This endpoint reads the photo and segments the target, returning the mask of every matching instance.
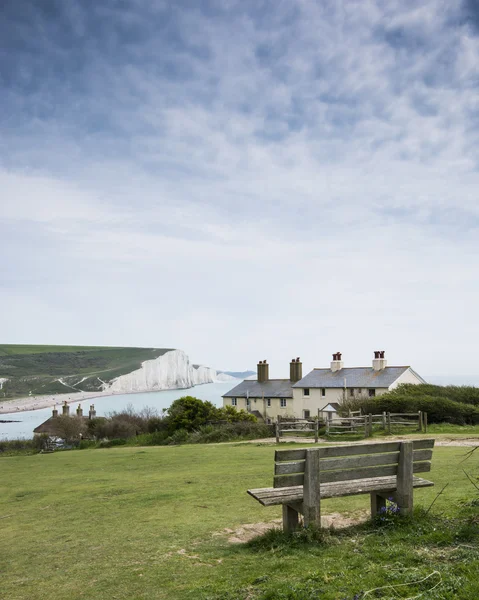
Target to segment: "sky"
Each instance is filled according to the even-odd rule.
[[[110,345],[182,348],[194,361],[220,369],[254,369],[258,360],[268,359],[272,377],[288,377],[290,358],[301,356],[305,369],[328,366],[333,352],[342,351],[345,366],[369,365],[375,350],[385,350],[390,365],[410,365],[422,375],[464,376],[478,373],[479,306],[479,2],[436,0],[240,0],[3,0],[0,9],[0,329],[3,343]]]

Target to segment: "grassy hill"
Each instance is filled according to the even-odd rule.
[[[471,600],[479,597],[479,523],[477,515],[477,493],[461,469],[465,469],[474,477],[478,472],[477,452],[464,463],[465,448],[439,447],[434,450],[432,471],[428,476],[436,486],[415,491],[415,505],[419,510],[431,508],[429,515],[418,514],[412,523],[361,526],[329,533],[320,541],[271,535],[253,546],[229,543],[228,538],[249,532],[244,524],[268,523],[281,517],[281,507],[263,507],[245,493],[248,488],[272,485],[273,446],[220,444],[90,450],[1,458],[0,503],[2,550],[0,554],[1,598],[18,600],[77,600],[84,599],[109,600],[343,600],[383,598],[420,598],[424,600]],[[323,500],[324,513],[356,514],[369,508],[368,495]],[[365,591],[395,585],[370,593]],[[443,494],[436,497],[448,482]]]
[[[110,381],[114,378],[140,368],[142,361],[154,359],[165,353],[170,349],[150,348],[67,346],[0,345],[0,378],[6,379],[2,386],[0,393],[4,398],[13,398],[26,395],[57,394],[78,391],[99,391],[102,387],[102,381]]]

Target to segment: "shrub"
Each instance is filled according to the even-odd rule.
[[[172,435],[167,438],[166,437],[165,443],[169,445],[172,445],[184,443],[188,440],[189,432],[185,429],[178,429],[172,433]]]
[[[189,396],[185,396],[173,402],[168,410],[167,422],[168,424],[168,430],[171,435],[174,431],[181,430],[192,431],[203,425],[207,424],[208,422],[217,420],[218,410],[210,401],[203,401],[197,398]]]
[[[105,440],[100,442],[99,445],[100,448],[107,448],[124,445],[128,442],[127,441],[126,439],[121,439],[115,438],[117,439]]]
[[[416,390],[412,393],[410,388],[422,388],[425,386],[409,386],[401,386],[394,390],[373,398],[360,398],[348,401],[347,405],[341,408],[347,411],[348,409],[355,410],[361,409],[364,414],[370,413],[377,414],[382,412],[403,413],[412,413],[420,410],[428,413],[428,422],[433,423],[447,422],[462,425],[479,423],[479,407],[474,405],[456,401],[443,396],[433,396],[421,393]],[[436,388],[440,386],[427,386]]]

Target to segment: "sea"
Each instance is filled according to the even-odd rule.
[[[198,385],[188,389],[129,394],[92,398],[79,402],[70,403],[70,413],[73,414],[79,404],[83,407],[83,415],[88,415],[90,405],[94,404],[97,416],[107,416],[111,413],[131,407],[136,411],[146,408],[153,408],[159,413],[170,406],[174,400],[187,395],[193,396],[205,401],[209,401],[219,407],[223,406],[222,396],[238,383],[230,380],[229,382],[214,383]],[[33,430],[52,415],[52,407],[38,410],[0,414],[0,421],[12,421],[7,423],[0,423],[0,440],[12,439],[29,438],[33,437]],[[59,396],[57,404],[61,412],[61,396]]]

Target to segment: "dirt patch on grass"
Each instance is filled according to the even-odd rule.
[[[263,522],[251,524],[244,524],[235,530],[226,528],[221,532],[212,534],[216,536],[228,536],[228,542],[235,544],[245,543],[256,537],[263,534],[272,529],[277,529],[281,528],[282,519],[276,519],[269,522]],[[333,513],[321,516],[321,527],[327,529],[342,529],[365,522],[369,517],[369,510],[362,510],[350,515],[344,515],[340,513]]]

